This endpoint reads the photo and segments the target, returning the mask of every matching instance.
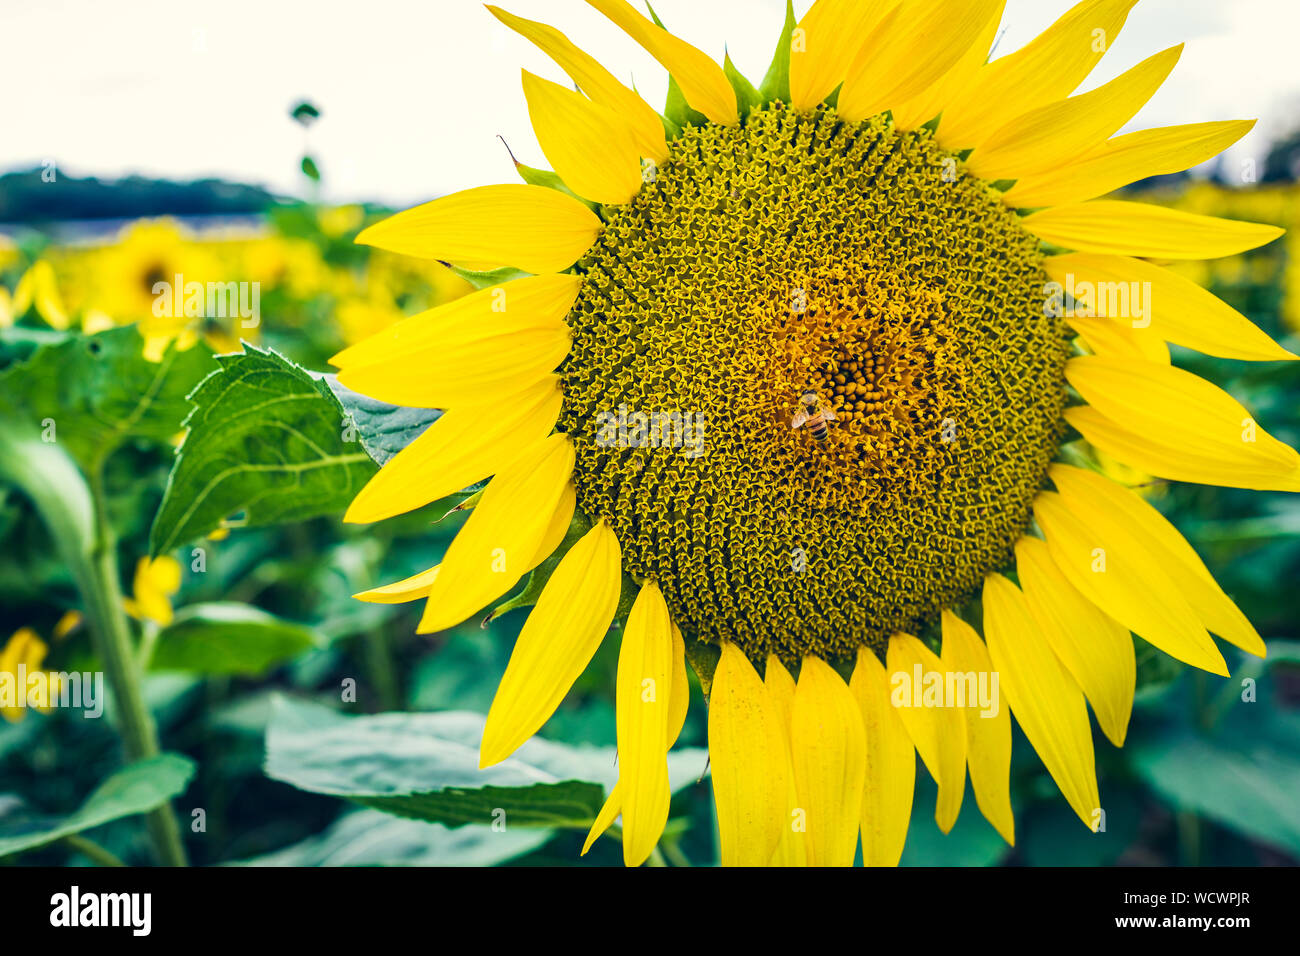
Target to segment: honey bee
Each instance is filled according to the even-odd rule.
[[[801,395],[799,408],[792,420],[792,429],[798,429],[806,424],[817,441],[825,441],[828,434],[828,422],[838,420],[832,410],[822,402],[818,393],[813,390],[806,390]]]

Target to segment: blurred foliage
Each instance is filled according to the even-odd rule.
[[[63,708],[0,722],[0,857],[0,864],[150,859],[139,816],[173,795],[190,861],[203,864],[577,864],[586,826],[615,775],[613,679],[618,641],[608,640],[538,740],[492,773],[477,771],[476,736],[526,611],[514,610],[426,638],[414,635],[420,606],[358,603],[352,594],[431,568],[464,518],[452,499],[374,526],[344,525],[339,518],[359,480],[432,421],[361,398],[320,377],[332,354],[399,319],[466,293],[473,284],[445,268],[356,246],[351,240],[377,210],[275,205],[259,229],[167,220],[131,222],[112,242],[52,241],[36,231],[0,248],[0,415],[32,422],[54,416],[65,447],[97,485],[125,570],[158,549],[183,568],[171,622],[134,621],[147,699],[167,755],[124,768],[111,699],[104,720]],[[905,865],[1250,864],[1300,862],[1300,633],[1300,503],[1292,496],[1167,483],[1129,474],[1188,537],[1271,646],[1267,663],[1229,651],[1230,680],[1191,671],[1139,641],[1139,691],[1128,742],[1119,750],[1095,734],[1106,829],[1096,835],[1079,825],[1024,738],[1016,735],[1012,770],[1018,845],[1008,849],[978,813],[970,791],[953,834],[942,836],[933,823],[934,785],[920,770]],[[1178,266],[1295,350],[1300,326],[1300,190],[1292,183],[1239,191],[1192,181],[1145,197],[1193,211],[1287,226],[1288,237],[1245,256]],[[19,493],[0,485],[0,638],[29,627],[49,645],[42,667],[58,672],[101,669],[85,625],[75,626],[82,599],[39,516]],[[717,852],[703,746],[706,717],[698,684],[674,765],[674,811],[661,850],[670,864],[714,862]],[[1280,439],[1300,444],[1300,365],[1227,362],[1178,349],[1174,361],[1226,387]],[[259,319],[155,316],[158,286],[192,281],[258,283]],[[294,466],[344,455],[349,464],[320,471],[316,506],[301,512],[278,509],[269,485],[208,482],[220,466]],[[291,400],[292,408],[253,422],[248,387]],[[615,839],[604,838],[580,862],[614,865],[622,859]],[[504,807],[513,826],[493,828],[493,811]]]

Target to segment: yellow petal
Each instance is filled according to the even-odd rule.
[[[1058,464],[1051,467],[1049,474],[1067,505],[1078,510],[1086,508],[1106,510],[1125,522],[1143,537],[1148,550],[1180,589],[1207,629],[1244,650],[1261,657],[1265,655],[1265,645],[1255,629],[1213,578],[1205,564],[1174,526],[1141,497],[1104,476],[1077,468]]]
[[[354,241],[406,255],[446,261],[469,268],[489,269],[507,266],[538,274],[562,271],[580,258],[593,243],[603,224],[586,205],[554,189],[524,184],[477,186],[401,212],[363,230]]]
[[[573,445],[567,435],[555,434],[525,449],[516,460],[497,474],[486,488],[482,498],[446,551],[439,573],[430,590],[418,633],[428,633],[453,627],[511,589],[531,567],[569,485],[574,463]]]
[[[1115,79],[1092,91],[1042,106],[1016,118],[993,134],[967,161],[967,167],[976,175],[989,180],[1012,179],[1043,170],[1056,170],[1091,152],[1134,116],[1159,88],[1177,63],[1183,49],[1182,43],[1148,58]]]
[[[962,710],[966,734],[966,751],[972,786],[980,811],[1008,844],[1014,845],[1014,817],[1010,801],[1009,783],[1011,750],[1010,714],[985,646],[973,629],[948,609],[942,615],[943,642],[941,659],[948,671],[963,676],[969,688],[972,678],[977,689],[980,675],[984,675],[990,698],[987,708],[979,705],[978,696]]]
[[[798,823],[805,816],[800,809],[791,763],[781,827],[781,838],[770,864],[775,867],[802,867],[807,865],[806,830]],[[770,655],[766,664],[764,682],[788,756],[792,759],[791,725],[796,684],[789,672],[775,655]]]
[[[69,610],[57,621],[52,631],[52,636],[55,641],[60,641],[75,629],[80,626],[83,620],[83,616],[79,610]]]
[[[1149,323],[1151,330],[1167,341],[1219,357],[1252,360],[1296,359],[1295,355],[1277,344],[1248,318],[1194,282],[1152,263],[1130,257],[1077,253],[1046,258],[1045,267],[1050,277],[1097,315],[1130,321],[1137,324]],[[1135,315],[1136,297],[1149,294],[1150,315]]]
[[[675,744],[683,728],[689,709],[690,687],[686,666],[684,638],[675,622],[671,624],[673,669],[669,707],[668,739],[670,748]]]
[[[945,108],[938,132],[939,140],[950,150],[978,147],[1009,121],[1038,107],[1069,95],[1087,76],[1119,33],[1135,0],[1085,0],[1069,10],[1040,36],[1019,50],[986,64]]]
[[[45,259],[37,261],[23,274],[14,290],[13,309],[15,315],[20,316],[34,305],[37,313],[53,328],[63,330],[69,326],[69,319],[58,291],[56,276],[52,265]]]
[[[1227,669],[1220,652],[1173,581],[1159,568],[1145,541],[1134,535],[1129,527],[1110,516],[1091,510],[1081,513],[1067,507],[1060,495],[1043,491],[1034,502],[1034,515],[1045,535],[1052,558],[1070,583],[1102,611],[1168,654],[1195,666],[1227,677]]]
[[[576,505],[576,488],[571,480],[565,484],[558,504],[552,513],[551,519],[535,553],[525,570],[531,571],[549,557],[562,543],[572,523]]]
[[[1206,259],[1234,255],[1265,244],[1282,235],[1284,230],[1274,226],[1204,216],[1144,203],[1111,200],[1095,201],[1059,206],[1037,212],[1020,220],[1025,228],[1047,242],[1076,251],[1167,259]]]
[[[544,725],[597,651],[617,608],[622,578],[620,549],[614,533],[602,519],[575,544],[557,566],[521,630],[486,719],[480,751],[480,767],[489,767],[505,759]]]
[[[548,376],[507,401],[482,408],[460,407],[448,411],[376,473],[352,502],[344,517],[345,522],[373,522],[420,508],[489,477],[515,457],[517,450],[549,435],[557,419],[562,400],[558,376]]]
[[[799,110],[810,110],[827,97],[844,79],[857,51],[880,21],[894,6],[893,0],[816,0],[797,25],[791,36],[790,87],[792,105]]]
[[[658,114],[636,93],[621,83],[594,59],[571,42],[563,33],[548,25],[518,17],[489,4],[486,8],[502,22],[531,41],[550,56],[594,102],[613,111],[627,122],[641,154],[661,163],[667,158],[668,152],[663,124]]]
[[[1300,476],[1300,454],[1258,427],[1249,412],[1227,393],[1194,374],[1178,368],[1131,359],[1096,356],[1072,358],[1065,367],[1068,381],[1096,411],[1154,448],[1164,449],[1175,459],[1180,451],[1189,455],[1182,479],[1248,488],[1292,490]],[[1197,458],[1219,462],[1210,475],[1194,477]],[[1235,469],[1236,474],[1227,476],[1218,473],[1221,468]]]
[[[1112,619],[1071,585],[1052,559],[1045,541],[1024,536],[1015,544],[1016,567],[1022,589],[1031,611],[1049,645],[1091,703],[1101,729],[1116,747],[1123,746],[1131,713],[1136,681],[1136,667],[1133,640],[1127,628]]]
[[[671,686],[673,674],[673,634],[668,611],[657,585],[652,581],[644,583],[628,616],[621,645],[616,682],[616,719],[622,801],[624,864],[637,867],[649,857],[659,839],[668,816],[670,793],[667,760]]]
[[[1005,5],[1005,0],[997,4],[997,10],[977,36],[971,46],[958,62],[941,78],[919,94],[891,107],[894,124],[898,129],[906,130],[916,129],[942,113],[947,105],[973,78],[983,67],[993,44]]]
[[[629,125],[616,113],[591,101],[581,94],[524,70],[523,87],[531,121],[540,146],[555,171],[570,189],[590,201],[606,204],[622,204],[630,201],[639,191],[642,183],[639,154]]]
[[[1000,15],[1005,0],[971,0],[955,5],[947,0],[911,0],[889,12],[859,50],[849,68],[837,101],[837,112],[848,121],[864,120],[925,91],[958,64],[992,19]]]
[[[562,322],[572,308],[581,288],[581,276],[566,274],[524,277],[476,291],[434,308],[403,319],[334,355],[329,362],[342,369],[400,360],[407,355],[440,347],[477,342],[502,334],[550,329]]]
[[[689,707],[690,686],[686,671],[684,644],[680,630],[674,622],[672,626],[673,646],[673,672],[669,719],[669,749],[675,744],[683,727]],[[580,855],[585,855],[598,837],[606,831],[622,811],[622,794],[620,784],[616,782],[590,830]]]
[[[450,408],[460,405],[482,406],[536,386],[565,358],[572,339],[565,318],[577,297],[581,280],[575,275],[530,276],[485,289],[408,319],[335,355],[330,361],[341,369],[338,380],[348,388],[393,404],[418,407]]]
[[[1091,729],[1083,695],[1042,636],[1018,587],[1000,575],[992,574],[986,578],[983,595],[984,621],[990,659],[999,674],[1001,687],[1020,726],[1072,808],[1086,825],[1095,829],[1101,807],[1096,778]]]
[[[791,778],[790,753],[779,723],[779,715],[769,698],[768,691],[743,652],[730,642],[724,642],[713,679],[709,705],[709,752],[723,866],[767,866],[781,839]]]
[[[689,105],[712,121],[722,125],[735,125],[739,119],[735,92],[721,67],[704,53],[642,16],[625,0],[587,0],[590,4],[625,31],[654,57],[675,79]]]
[[[1117,461],[1150,474],[1178,481],[1186,481],[1227,487],[1241,485],[1242,475],[1239,469],[1211,453],[1191,451],[1176,444],[1153,443],[1148,436],[1120,425],[1093,408],[1081,406],[1067,409],[1065,415],[1067,422],[1084,436],[1089,444]],[[1288,477],[1283,475],[1271,478],[1267,483],[1270,489],[1300,492],[1300,476]]]
[[[792,737],[794,777],[801,808],[805,814],[809,865],[815,866],[851,866],[855,856],[866,773],[866,741],[862,717],[857,703],[839,674],[821,659],[810,655],[803,659],[792,708]]]
[[[927,768],[938,785],[936,822],[945,833],[951,829],[959,814],[965,783],[965,748],[966,734],[963,715],[957,708],[950,706],[944,692],[947,681],[946,670],[940,658],[914,636],[899,632],[891,637],[887,652],[887,665],[893,690],[891,699],[903,724]],[[936,702],[927,694],[936,684],[940,693]],[[918,676],[920,683],[919,695],[917,689]]]
[[[862,714],[866,744],[866,775],[860,827],[864,866],[897,866],[904,847],[911,814],[915,779],[916,753],[910,737],[890,699],[889,680],[884,666],[870,648],[859,648],[858,658],[848,686]]]
[[[1046,206],[1086,201],[1148,177],[1182,172],[1216,156],[1251,130],[1255,120],[1199,123],[1144,130],[1114,138],[1058,167],[1045,168],[1021,177],[1005,196],[1007,204],[1022,208]]]
[[[1167,344],[1149,327],[1135,327],[1131,322],[1087,315],[1067,315],[1066,320],[1082,337],[1093,354],[1106,357],[1128,358],[1164,364],[1169,364],[1171,359]]]
[[[354,598],[368,603],[389,604],[401,604],[426,597],[441,568],[437,565],[403,580],[353,595]]]
[[[616,782],[591,827],[579,856],[585,856],[595,842],[615,821],[622,811],[622,796],[620,783]]]

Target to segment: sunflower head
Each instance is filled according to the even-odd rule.
[[[897,862],[906,835],[917,753],[940,787],[935,820],[946,831],[957,819],[968,769],[980,810],[1009,842],[1015,838],[1009,797],[1010,709],[1079,817],[1092,827],[1100,810],[1087,703],[1112,743],[1123,743],[1134,689],[1133,632],[1181,661],[1227,673],[1210,633],[1260,655],[1264,644],[1182,538],[1146,501],[1102,472],[1300,491],[1300,455],[1255,428],[1248,412],[1218,388],[1171,365],[1166,341],[1240,360],[1294,358],[1241,315],[1157,261],[1225,256],[1275,239],[1275,228],[1096,198],[1139,178],[1188,168],[1218,153],[1251,127],[1236,120],[1115,135],[1166,79],[1182,47],[1159,52],[1095,91],[1073,95],[1117,34],[1136,0],[1084,0],[1023,50],[988,60],[1004,4],[998,0],[818,0],[798,22],[789,10],[772,67],[759,87],[617,0],[589,0],[670,71],[669,102],[662,116],[557,30],[489,6],[496,18],[550,54],[577,90],[525,73],[522,87],[549,171],[520,166],[526,184],[480,187],[422,205],[364,230],[357,241],[453,265],[483,288],[350,347],[334,358],[344,385],[392,403],[445,409],[436,424],[380,471],[354,502],[347,519],[368,522],[406,511],[491,477],[439,567],[360,596],[376,601],[427,600],[421,631],[450,628],[530,579],[505,608],[532,605],[484,728],[482,763],[500,762],[548,720],[617,617],[623,618],[616,689],[620,776],[590,839],[622,815],[624,860],[637,865],[650,855],[669,811],[666,758],[688,711],[687,657],[708,694],[711,765],[724,863],[839,864]]]

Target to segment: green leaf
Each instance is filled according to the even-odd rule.
[[[0,372],[0,426],[42,434],[69,453],[85,471],[94,471],[116,449],[133,438],[165,444],[179,433],[190,406],[185,398],[196,385],[216,367],[211,351],[201,343],[181,352],[170,346],[158,363],[148,361],[143,354],[144,340],[134,326],[111,329],[91,336],[76,336],[38,348],[28,360]]]
[[[245,352],[218,357],[219,367],[190,395],[194,408],[186,422],[190,432],[179,450],[151,534],[151,548],[155,556],[216,529],[226,517],[243,512],[242,526],[252,527],[300,521],[313,516],[341,513],[377,469],[355,437],[355,428],[327,385],[276,353],[245,345]]]
[[[784,26],[771,63],[760,87],[760,94],[764,103],[779,100],[786,103],[790,101],[789,69],[790,65],[792,35],[796,25],[792,0],[787,0]]]
[[[303,155],[301,162],[301,167],[302,171],[309,179],[319,182],[321,178],[319,169],[314,159],[309,155]]]
[[[195,764],[189,758],[175,754],[163,754],[133,764],[115,773],[100,785],[74,813],[65,817],[28,816],[11,813],[0,818],[0,857],[35,848],[117,819],[147,812],[160,806],[185,790],[195,770]]]
[[[358,393],[339,383],[335,374],[321,376],[354,424],[363,448],[378,465],[383,465],[423,433],[442,414],[440,410],[411,408],[389,404]]]
[[[1249,708],[1250,714],[1213,736],[1202,736],[1183,726],[1173,724],[1133,745],[1130,757],[1138,773],[1177,808],[1190,809],[1245,834],[1281,848],[1293,855],[1300,855],[1300,759],[1300,740],[1294,715],[1272,713],[1273,705],[1262,703],[1242,703],[1238,708]]]
[[[963,798],[963,809],[951,832],[946,835],[935,826],[934,811],[937,789],[928,774],[918,771],[911,818],[900,866],[980,867],[997,865],[1011,849],[978,811],[969,783]]]
[[[510,828],[500,831],[477,827],[452,829],[440,825],[398,818],[378,811],[360,810],[344,815],[323,833],[278,851],[242,862],[246,866],[300,867],[363,866],[493,866],[532,852],[547,842],[553,836],[550,830],[539,828]]]
[[[510,826],[589,827],[604,800],[604,786],[612,786],[617,776],[614,748],[571,747],[539,738],[531,739],[508,760],[485,770],[478,769],[478,749],[484,722],[482,715],[460,711],[432,713],[391,713],[351,718],[319,705],[278,698],[267,730],[266,775],[307,791],[337,796],[396,815],[451,826],[491,824],[502,819]],[[679,787],[694,780],[704,771],[705,752],[687,749],[669,755],[670,778]]]
[[[1107,780],[1101,791],[1105,830],[1094,831],[1085,826],[1057,793],[1045,801],[1036,801],[1017,816],[1017,846],[1028,864],[1034,866],[1108,866],[1113,864],[1137,838],[1143,809],[1141,797],[1144,791],[1140,787]],[[963,816],[967,809],[978,815],[978,807],[963,806]]]
[[[305,627],[283,620],[252,606],[231,602],[214,602],[187,606],[177,613],[175,620],[160,632],[151,661],[151,669],[157,671],[168,670],[210,674],[260,676],[272,667],[316,646],[313,633]]]

